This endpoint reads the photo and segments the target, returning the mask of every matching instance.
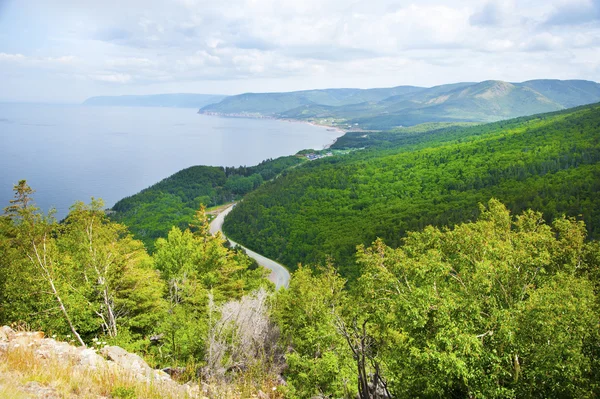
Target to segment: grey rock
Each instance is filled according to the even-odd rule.
[[[95,349],[91,348],[79,348],[79,364],[85,367],[91,368],[92,369],[96,369],[101,366],[104,366],[106,363],[105,359],[101,356],[97,354]]]
[[[16,334],[15,333],[11,328],[7,326],[2,326],[4,327],[0,327],[0,341],[9,341],[15,338]]]
[[[101,349],[101,354],[113,362],[137,375],[144,376],[148,378],[153,377],[153,369],[138,355],[128,352],[122,348],[117,346],[107,346]]]

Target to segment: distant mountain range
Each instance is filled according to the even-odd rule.
[[[249,93],[226,97],[222,101],[202,107],[198,113],[228,116],[263,117],[306,120],[325,124],[356,128],[381,130],[430,122],[488,122],[528,115],[559,110],[600,101],[600,84],[591,81],[577,80],[534,80],[518,83],[491,80],[477,83],[469,82],[442,85],[429,88],[412,86],[372,89],[333,89],[301,91],[284,93]]]
[[[145,95],[102,96],[92,97],[83,102],[84,105],[97,106],[127,106],[150,107],[165,107],[188,108],[196,108],[203,107],[207,105],[219,102],[228,96],[222,95],[200,94],[191,94],[184,93],[180,94],[167,94]]]

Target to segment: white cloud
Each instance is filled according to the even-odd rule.
[[[559,50],[565,47],[565,40],[561,37],[548,32],[542,32],[524,41],[520,46],[522,50],[529,51],[548,51]]]
[[[571,23],[584,10],[594,10],[596,0],[530,0],[526,2],[511,0],[464,0],[451,3],[439,0],[404,1],[394,0],[349,1],[345,0],[234,0],[216,2],[212,0],[107,0],[101,3],[87,1],[53,0],[52,6],[40,0],[30,0],[38,6],[20,11],[27,17],[38,15],[44,22],[43,41],[30,44],[21,30],[36,28],[15,23],[12,29],[0,27],[0,72],[17,73],[16,65],[26,66],[28,73],[46,74],[50,85],[54,74],[84,76],[91,82],[98,82],[97,91],[114,90],[115,94],[155,90],[189,91],[191,87],[213,87],[212,92],[261,91],[332,86],[389,86],[397,84],[427,85],[481,78],[521,80],[537,77],[577,77],[597,80],[600,61],[584,52],[600,47],[600,25],[591,17],[583,24]],[[557,21],[555,15],[563,9],[570,12],[568,21]],[[19,38],[8,44],[3,37]]]
[[[21,62],[26,60],[25,56],[21,54],[14,54],[0,53],[0,61],[11,62]]]
[[[0,62],[4,61],[9,62],[18,63],[24,66],[50,67],[58,65],[63,65],[75,64],[79,59],[75,56],[61,56],[51,57],[53,56],[45,57],[38,57],[26,56],[22,54],[18,53],[14,54],[4,53],[0,53]]]
[[[132,76],[125,74],[98,74],[94,75],[89,76],[91,79],[103,82],[124,84],[129,82],[132,80]]]

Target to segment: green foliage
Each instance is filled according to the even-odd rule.
[[[23,180],[15,189],[17,198],[2,217],[1,245],[6,249],[2,274],[8,277],[3,288],[2,321],[22,323],[63,336],[72,335],[81,343],[97,336],[105,335],[115,339],[124,331],[134,339],[139,339],[153,330],[164,305],[161,297],[163,286],[141,242],[132,239],[124,226],[109,221],[102,211],[103,203],[94,199],[89,206],[79,203],[74,205],[64,223],[59,224],[50,216],[42,214],[34,207],[28,194],[32,192]]]
[[[272,290],[272,284],[266,280],[269,272],[262,268],[252,269],[249,258],[223,246],[224,241],[221,235],[211,236],[208,231],[208,224],[203,208],[196,215],[193,232],[189,229],[183,231],[174,226],[166,238],[159,238],[156,243],[153,257],[155,264],[168,288],[165,298],[168,303],[168,312],[160,321],[158,329],[164,336],[161,347],[151,350],[159,364],[184,364],[195,359],[203,359],[206,345],[205,341],[210,323],[210,298],[217,305],[229,300],[235,300],[261,287],[268,287]]]
[[[352,355],[343,338],[339,335],[337,325],[342,306],[346,305],[347,296],[344,287],[345,281],[336,274],[331,267],[316,273],[307,268],[300,267],[293,275],[288,290],[279,291],[275,301],[274,318],[278,323],[282,333],[281,345],[292,350],[285,356],[289,367],[285,374],[288,385],[288,396],[294,398],[310,398],[317,394],[326,394],[335,397],[349,396],[351,392],[356,392],[356,379],[352,365]]]
[[[360,248],[358,256],[362,274],[355,286],[356,313],[369,322],[370,332],[378,343],[376,358],[381,364],[389,387],[396,397],[592,397],[598,394],[597,363],[589,347],[598,344],[598,321],[600,316],[589,275],[579,269],[598,268],[597,264],[586,263],[586,254],[592,247],[584,242],[585,230],[582,223],[566,218],[557,219],[551,227],[543,222],[541,214],[529,210],[513,219],[502,204],[493,200],[482,211],[479,221],[460,225],[450,231],[429,227],[421,232],[409,234],[398,249],[389,248],[379,240],[370,249]]]
[[[341,274],[352,279],[359,276],[353,258],[356,245],[369,243],[380,237],[390,246],[397,246],[408,231],[421,229],[428,225],[443,226],[474,219],[478,215],[476,204],[497,197],[515,213],[530,208],[543,212],[547,222],[562,215],[580,216],[589,228],[589,238],[596,238],[600,232],[600,143],[597,132],[600,125],[600,106],[594,105],[561,112],[466,128],[453,127],[425,133],[400,135],[376,147],[338,157],[323,158],[292,170],[248,195],[231,213],[225,221],[224,229],[228,236],[254,250],[291,267],[298,263],[311,264],[320,263],[331,256],[339,267]]]
[[[273,117],[313,121],[330,125],[371,130],[387,130],[428,123],[488,122],[521,116],[553,111],[600,101],[600,85],[594,82],[585,81],[534,80],[520,83],[511,83],[499,81],[485,81],[477,83],[461,83],[444,85],[427,88],[406,86],[369,90],[345,89],[316,90],[285,93],[248,93],[229,97],[219,103],[203,107],[200,112],[242,116]]]
[[[185,169],[134,195],[118,201],[112,209],[111,219],[126,224],[137,239],[141,239],[150,251],[154,251],[154,243],[157,238],[165,237],[173,225],[183,230],[187,228],[200,204],[210,207],[223,204],[237,199],[260,186],[264,181],[272,179],[286,169],[304,162],[299,158],[291,156],[266,160],[255,166],[225,167],[196,166]]]
[[[199,112],[203,113],[232,114],[262,116],[271,116],[293,110],[309,107],[320,105],[326,108],[334,106],[354,104],[370,101],[379,101],[392,96],[413,92],[421,88],[409,86],[400,86],[400,87],[380,89],[336,89],[312,90],[283,93],[247,93],[229,97],[218,103],[203,107]]]
[[[116,386],[111,392],[111,397],[115,398],[124,399],[135,399],[136,397],[136,392],[134,387]]]
[[[18,323],[83,344],[97,343],[99,339],[144,354],[156,365],[180,365],[201,363],[204,359],[205,340],[209,323],[209,296],[213,296],[215,305],[235,299],[262,287],[273,289],[272,285],[266,278],[268,271],[258,267],[244,254],[226,247],[220,234],[213,237],[208,230],[208,221],[201,207],[190,227],[184,231],[174,226],[167,238],[157,240],[155,257],[150,257],[141,242],[132,238],[126,227],[107,219],[102,201],[93,199],[90,204],[76,203],[61,224],[50,216],[39,213],[29,196],[33,192],[24,181],[15,187],[15,198],[0,221],[0,324]],[[161,337],[152,344],[150,336]]]

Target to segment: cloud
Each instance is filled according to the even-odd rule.
[[[192,87],[212,87],[213,92],[259,91],[330,86],[386,86],[398,84],[430,85],[477,78],[523,80],[548,75],[598,79],[597,70],[600,60],[590,55],[600,47],[600,25],[596,24],[600,0],[489,0],[483,3],[476,0],[441,1],[372,0],[368,2],[340,0],[126,0],[106,0],[100,2],[65,0],[30,0],[33,7],[7,7],[0,33],[0,74],[47,81],[51,86],[59,74],[67,82],[69,75],[78,79],[78,89],[89,87],[90,95],[113,90],[116,94],[148,90],[190,91]],[[70,88],[63,83],[59,91],[68,95]],[[22,83],[23,91],[32,85]]]
[[[476,12],[470,16],[469,21],[471,25],[480,26],[493,26],[501,24],[503,20],[503,13],[501,9],[496,3],[489,2],[484,5],[482,9]]]
[[[14,54],[0,53],[0,62],[4,61],[7,62],[21,62],[27,59],[25,56],[21,54]]]
[[[549,26],[574,25],[600,21],[600,0],[572,1],[562,4],[555,8],[553,12],[548,17],[544,23]]]
[[[132,37],[132,33],[128,30],[120,27],[116,27],[114,28],[105,28],[101,29],[95,33],[94,37],[95,39],[110,42],[117,42],[124,43]]]
[[[112,83],[118,83],[123,84],[128,83],[132,80],[132,76],[125,74],[99,74],[97,75],[90,75],[89,78],[98,81]]]
[[[70,55],[71,56],[44,57],[26,56],[22,54],[18,53],[14,54],[6,53],[0,53],[0,62],[4,61],[5,62],[18,63],[25,66],[51,67],[52,66],[73,64],[77,61],[77,57]]]
[[[521,43],[520,48],[525,51],[531,52],[542,51],[552,51],[560,49],[565,46],[565,40],[558,36],[552,34],[548,32],[544,32],[534,36]]]

